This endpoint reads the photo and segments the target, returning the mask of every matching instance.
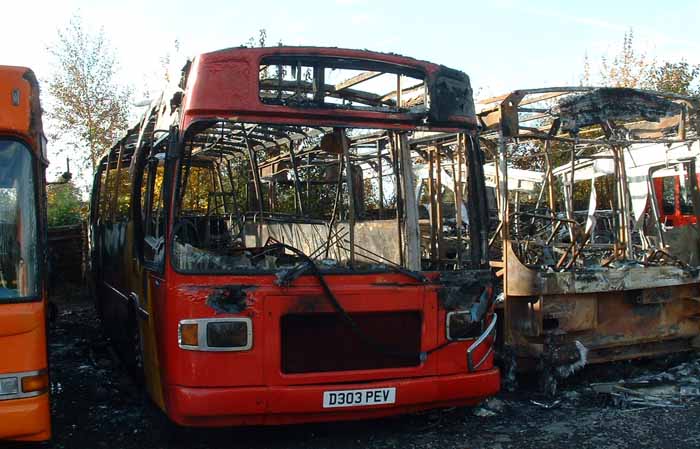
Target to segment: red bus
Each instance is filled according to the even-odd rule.
[[[43,133],[38,84],[32,70],[20,67],[0,66],[0,440],[47,441],[51,435],[50,420],[48,371],[46,328],[47,306],[46,285],[46,198],[45,193],[46,141]]]
[[[668,227],[673,227],[682,226],[696,223],[696,218],[693,208],[691,193],[687,171],[684,176],[667,176],[654,178],[654,191],[656,200],[659,207],[659,219],[661,223]],[[700,175],[697,180],[700,182]]]
[[[469,77],[459,71],[397,55],[335,48],[279,47],[228,49],[200,55],[183,69],[181,82],[152,104],[141,120],[103,158],[94,179],[90,225],[92,287],[104,328],[133,372],[142,379],[155,404],[176,424],[188,426],[262,425],[371,418],[440,407],[474,404],[498,392],[500,375],[493,363],[495,332],[492,279],[487,256],[487,226],[481,152],[475,137],[476,123]],[[456,249],[425,257],[437,232],[421,234],[413,166],[431,153],[460,180],[459,198],[469,211],[453,234],[440,232],[439,238]]]

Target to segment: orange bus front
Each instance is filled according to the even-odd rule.
[[[13,67],[0,67],[0,190],[0,440],[42,441],[50,438],[50,431],[44,290],[41,281],[42,253],[44,248],[43,233],[43,179],[44,161],[41,152],[42,141],[36,83],[30,70]]]

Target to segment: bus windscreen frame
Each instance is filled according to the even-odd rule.
[[[430,102],[427,75],[423,69],[373,60],[322,56],[296,55],[270,55],[262,57],[259,67],[258,96],[263,104],[289,107],[306,108],[343,109],[369,112],[423,114],[428,113]]]
[[[4,230],[0,230],[0,303],[8,303],[37,301],[41,299],[40,242],[38,231],[39,227],[39,212],[37,206],[37,198],[35,156],[25,142],[9,137],[1,137],[0,142],[0,227],[15,227],[15,233],[8,233],[8,237],[3,237]],[[11,273],[11,265],[23,264],[25,268],[15,268],[14,278],[8,278],[7,273]],[[25,277],[24,294],[18,284],[21,276]],[[10,203],[12,193],[4,190],[16,190],[14,203]],[[14,223],[7,220],[13,212],[15,217]],[[16,288],[7,288],[8,282],[14,282]],[[24,198],[17,198],[18,192],[22,194]],[[22,231],[17,230],[18,224],[23,227]],[[2,195],[7,197],[4,205]],[[21,259],[29,259],[23,263]],[[17,244],[13,249],[13,242]]]

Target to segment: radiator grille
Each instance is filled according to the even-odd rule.
[[[421,344],[422,315],[419,311],[387,312],[357,313],[350,315],[370,341],[382,344],[382,350],[362,340],[338,314],[294,314],[284,315],[281,319],[281,361],[282,371],[288,374],[301,373],[379,369],[416,366],[420,364],[419,355]]]

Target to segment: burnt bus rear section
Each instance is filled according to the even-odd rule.
[[[506,320],[511,323],[509,342],[521,369],[553,367],[556,375],[564,377],[586,364],[623,360],[697,350],[700,332],[698,321],[700,317],[700,279],[697,274],[678,267],[629,267],[618,273],[537,273],[514,260],[509,264],[510,274],[521,284],[510,288]]]
[[[487,179],[499,198],[499,222],[490,241],[492,265],[498,268],[503,281],[504,300],[500,305],[504,318],[504,342],[519,369],[544,369],[545,386],[552,392],[556,377],[565,377],[587,364],[695,350],[700,342],[699,243],[696,226],[674,227],[661,219],[654,179],[674,175],[683,179],[685,199],[698,215],[700,208],[695,164],[700,150],[698,143],[698,99],[679,95],[622,88],[571,87],[517,91],[492,99],[481,113],[483,143],[489,147],[490,160],[485,167],[492,178]]]
[[[499,374],[493,363],[496,318],[493,312],[493,278],[487,266],[485,222],[480,149],[474,137],[473,105],[467,76],[457,71],[399,56],[348,50],[284,48],[228,50],[199,56],[185,74],[181,137],[167,157],[150,159],[172,177],[172,211],[168,243],[163,246],[165,299],[154,314],[167,316],[159,330],[165,411],[177,424],[195,426],[270,424],[369,418],[439,407],[475,404],[499,390]],[[419,177],[431,164],[433,177]],[[251,81],[240,73],[259,73]]]

